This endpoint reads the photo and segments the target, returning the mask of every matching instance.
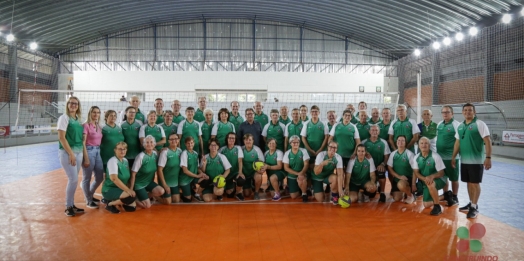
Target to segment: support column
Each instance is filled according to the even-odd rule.
[[[433,96],[432,103],[433,105],[441,103],[439,101],[439,93],[440,77],[441,73],[440,62],[440,53],[436,50],[433,51],[432,62],[432,92]]]
[[[9,71],[8,70],[9,87],[8,102],[17,102],[18,89],[17,68],[17,47],[15,43],[8,45],[8,53]]]
[[[256,20],[253,20],[252,23],[252,28],[253,32],[252,39],[252,55],[253,71],[255,70],[256,47]]]
[[[484,77],[483,100],[487,102],[493,101],[494,95],[494,84],[495,64],[494,59],[495,61],[495,54],[494,41],[495,37],[493,32],[491,30],[487,29],[481,37],[484,37],[484,44],[485,48],[484,50],[485,56],[485,60],[483,72]]]

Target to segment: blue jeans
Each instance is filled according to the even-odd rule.
[[[62,166],[63,167],[68,178],[68,182],[66,188],[66,207],[70,207],[74,205],[74,195],[77,187],[78,181],[78,175],[83,159],[83,152],[74,152],[76,159],[76,166],[71,166],[68,153],[64,150],[60,149],[58,153],[59,159]]]
[[[104,176],[103,175],[104,172],[102,160],[100,154],[100,146],[86,146],[86,148],[90,164],[87,168],[82,167],[83,171],[83,178],[81,182],[81,187],[83,191],[85,199],[87,203],[91,202],[94,194],[96,190],[103,181]],[[91,184],[91,178],[94,171],[94,180]]]

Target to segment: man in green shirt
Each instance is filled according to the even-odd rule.
[[[337,122],[336,120],[337,118],[335,110],[329,110],[327,113],[327,121],[326,123],[328,127],[328,130],[330,133],[333,127]]]
[[[285,150],[283,151],[286,151],[290,148],[289,137],[296,135],[300,137],[300,134],[302,130],[303,126],[302,121],[300,121],[300,116],[299,109],[295,108],[292,111],[292,121],[286,125],[285,134],[284,133],[285,138],[285,142],[284,147],[285,145]],[[300,148],[304,148],[302,141],[300,141]]]
[[[194,113],[194,107],[186,107],[186,119],[180,122],[178,126],[177,133],[179,136],[181,141],[185,141],[185,138],[189,136],[193,137],[194,141],[194,150],[198,153],[203,152],[203,148],[202,133],[200,125],[197,121],[193,119]],[[184,150],[186,149],[185,142],[181,144],[181,149]]]
[[[447,202],[449,207],[458,204],[458,194],[459,184],[458,180],[459,176],[459,167],[453,168],[451,162],[454,146],[456,140],[455,138],[460,122],[453,119],[453,108],[447,105],[442,107],[441,112],[443,119],[437,126],[436,150],[443,160],[445,167],[444,173],[448,177],[452,187],[452,192],[449,188],[449,183],[448,181],[444,187],[444,198]],[[458,155],[456,159],[458,167],[460,164],[458,157]]]
[[[326,124],[320,121],[319,117],[320,111],[318,106],[314,105],[310,109],[311,116],[311,120],[303,123],[303,128],[301,132],[302,141],[309,154],[310,159],[310,163],[314,162],[317,154],[323,151],[324,147],[326,146],[329,134],[328,128]]]
[[[360,112],[362,111],[366,111],[366,121],[369,121],[370,119],[367,115],[367,103],[364,101],[360,101],[358,105],[358,110],[355,116],[357,122],[358,120],[359,122],[360,118]],[[355,125],[356,123],[356,122],[354,123]]]
[[[422,112],[422,117],[423,121],[422,122],[418,124],[419,130],[421,131],[420,134],[421,137],[426,137],[430,140],[431,144],[431,149],[432,151],[436,151],[436,145],[437,129],[437,125],[436,123],[432,121],[432,111],[427,109]]]
[[[367,112],[364,110],[363,110],[359,112],[359,122],[358,122],[355,124],[359,132],[360,138],[362,141],[368,139],[370,136],[369,129],[370,131],[370,125],[368,122]]]
[[[330,132],[330,136],[329,140],[337,141],[338,145],[337,153],[342,157],[343,163],[344,168],[346,168],[351,156],[356,154],[356,145],[360,144],[361,142],[359,133],[356,127],[350,121],[353,113],[349,110],[345,110],[343,113],[343,121],[339,122],[332,128]]]
[[[262,109],[264,107],[261,101],[256,101],[253,107],[255,111],[255,113],[254,118],[255,122],[261,123],[260,124],[263,129],[264,127],[269,121],[269,119],[267,115],[263,113]],[[261,147],[261,149],[264,149],[264,147]]]
[[[350,161],[346,170],[345,181],[343,175],[339,175],[338,179],[339,185],[339,190],[344,192],[344,195],[349,195],[352,203],[357,202],[358,199],[362,202],[369,202],[369,195],[375,195],[376,191],[376,186],[375,165],[372,159],[366,159],[366,147],[362,144],[357,145],[357,146],[357,157],[351,160]],[[360,190],[364,190],[362,194],[360,194]],[[358,194],[362,195],[360,198]]]
[[[369,124],[378,124],[380,123],[382,119],[380,117],[380,112],[378,108],[377,107],[373,107],[371,111],[371,118],[368,120]]]
[[[379,182],[379,187],[380,197],[379,202],[386,202],[386,197],[384,193],[386,182],[386,175],[385,175],[388,159],[390,152],[389,146],[385,140],[379,138],[379,129],[378,125],[371,125],[369,130],[370,138],[361,142],[366,148],[367,152],[371,155],[375,164],[376,171],[376,175]]]
[[[234,126],[235,128],[235,132],[238,132],[240,124],[245,121],[244,120],[244,119],[239,112],[239,102],[235,101],[234,101],[230,103],[231,110],[229,120]]]
[[[300,143],[300,137],[296,135],[292,135],[289,139],[291,147],[284,155],[282,162],[284,165],[284,170],[288,173],[287,177],[288,181],[288,186],[291,198],[294,199],[299,197],[299,188],[302,193],[302,199],[304,203],[308,202],[307,187],[307,174],[309,166],[309,161],[310,159],[308,153],[305,149],[299,147]]]
[[[397,149],[396,144],[396,140],[398,136],[402,135],[406,137],[407,143],[406,148],[413,152],[414,152],[414,145],[418,140],[420,131],[417,124],[415,120],[407,118],[407,107],[403,104],[397,105],[397,118],[392,122],[388,131],[389,137],[388,141],[393,151]]]
[[[139,106],[141,102],[139,97],[135,95],[133,95],[129,101],[129,104],[135,108],[136,110],[135,120],[139,121],[140,124],[144,124],[146,123],[146,119],[144,114],[143,114],[139,108]],[[124,118],[125,114],[126,114],[125,110],[123,110],[120,115],[118,123],[120,123],[120,124],[125,121]]]
[[[478,200],[481,192],[480,183],[482,182],[483,170],[489,170],[491,167],[491,155],[492,149],[490,135],[487,125],[482,121],[477,119],[474,104],[466,103],[463,107],[462,113],[465,120],[459,126],[455,136],[456,140],[454,147],[452,158],[452,167],[456,168],[457,166],[455,158],[459,152],[462,160],[460,167],[461,173],[461,181],[467,183],[469,197],[471,202],[463,207],[459,208],[460,211],[468,211],[467,218],[476,218],[478,214]]]
[[[164,116],[163,118],[164,113],[163,109],[164,105],[163,100],[162,98],[156,98],[155,101],[154,106],[156,111],[157,117],[156,124],[160,124],[164,122]]]
[[[300,120],[303,122],[305,122],[309,120],[308,115],[307,117],[308,109],[306,105],[301,105],[299,108],[300,116]]]
[[[285,125],[280,122],[279,121],[279,115],[278,110],[274,109],[272,109],[270,113],[271,118],[271,122],[265,125],[262,131],[262,135],[264,140],[265,145],[265,149],[267,152],[268,148],[267,141],[270,138],[274,138],[276,142],[277,146],[277,150],[284,151],[284,140],[285,142],[284,133],[286,128]]]
[[[419,147],[420,153],[416,155],[411,164],[415,177],[422,181],[423,185],[423,204],[425,208],[429,207],[433,204],[433,208],[430,213],[432,215],[439,215],[443,212],[439,202],[438,190],[443,188],[446,182],[447,177],[444,176],[444,171],[445,167],[441,158],[437,153],[430,150],[430,140],[426,137],[422,137],[419,141]]]
[[[173,123],[177,124],[178,125],[181,121],[185,119],[185,117],[180,113],[181,105],[180,101],[176,100],[175,99],[172,103],[171,107],[173,112]]]
[[[204,109],[205,111],[207,104],[207,102],[206,97],[199,97],[198,100],[198,108],[194,114],[194,120],[200,123],[205,121]]]
[[[286,106],[282,106],[280,109],[280,113],[279,122],[280,122],[286,126],[289,122],[290,124],[291,120],[288,116],[288,107]]]

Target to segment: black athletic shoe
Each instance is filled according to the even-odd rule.
[[[186,203],[190,203],[192,200],[187,198],[183,196],[181,198],[182,202]]]
[[[64,211],[66,216],[70,217],[74,217],[76,215],[74,211],[73,207],[67,207],[65,211]]]
[[[101,201],[101,203],[108,205],[111,201],[104,198],[102,198]]]
[[[104,208],[113,214],[118,214],[121,212],[114,206],[108,206],[110,205],[107,206]]]
[[[86,207],[94,209],[96,209],[100,207],[95,203],[92,201],[88,203],[87,202]]]
[[[381,202],[385,203],[386,201],[386,197],[384,193],[380,193],[379,203],[380,202]]]
[[[479,212],[476,208],[470,207],[468,212],[467,214],[467,218],[476,219],[479,213]]]
[[[196,194],[193,196],[194,198],[195,199],[199,202],[204,202],[204,200],[202,199],[200,195],[196,195]]]
[[[123,209],[127,212],[134,212],[136,209],[137,208],[132,206],[126,205],[122,205]]]
[[[242,193],[238,193],[237,192],[236,197],[239,201],[244,201],[245,199],[243,194]]]
[[[430,213],[430,215],[438,216],[439,215],[442,213],[442,209],[440,205],[439,204],[435,204],[433,208]]]
[[[455,205],[453,200],[453,196],[452,192],[448,190],[444,195],[448,205],[448,207],[450,207],[454,205]]]
[[[458,205],[459,203],[459,201],[457,195],[453,195],[453,199],[455,204]]]
[[[443,196],[443,200],[439,200],[441,201],[445,201],[449,202],[449,195],[450,191],[446,191],[448,192],[444,192],[442,196]]]
[[[226,194],[227,198],[234,198],[235,197],[235,193],[233,192],[229,194]]]
[[[311,189],[307,188],[309,189],[306,189],[306,193],[308,197],[311,197],[312,195]]]
[[[93,202],[98,204],[99,203],[102,201],[98,199],[93,197],[92,200]]]
[[[304,203],[308,202],[308,195],[302,195],[302,199]]]
[[[217,196],[217,200],[222,201],[223,200],[223,196]]]
[[[468,204],[464,206],[459,208],[459,211],[465,212],[468,211],[468,213],[471,206],[471,203],[468,203]],[[476,210],[478,210],[478,205],[477,203]]]
[[[84,213],[84,209],[78,208],[74,205],[73,204],[73,209],[75,212],[76,213]]]

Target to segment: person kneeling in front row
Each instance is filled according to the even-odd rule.
[[[121,204],[125,211],[130,212],[135,211],[136,207],[135,199],[136,195],[134,191],[127,185],[130,178],[130,173],[128,161],[125,157],[127,150],[127,144],[124,142],[118,142],[114,148],[115,156],[114,156],[108,160],[106,174],[107,175],[102,187],[103,202],[107,204],[105,209],[114,214],[121,213],[116,206]]]

